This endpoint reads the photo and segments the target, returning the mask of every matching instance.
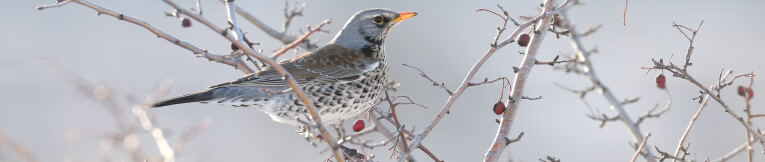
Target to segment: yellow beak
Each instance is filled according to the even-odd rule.
[[[399,22],[409,18],[413,17],[417,15],[417,13],[413,12],[401,12],[403,13],[399,13],[397,17],[394,20],[394,21]]]

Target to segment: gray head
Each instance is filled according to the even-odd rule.
[[[417,13],[411,12],[403,12],[399,13],[386,9],[376,8],[374,9],[366,9],[358,12],[351,17],[346,23],[343,28],[330,43],[353,49],[359,49],[368,44],[376,44],[381,46],[386,36],[391,29],[401,21],[417,15]]]

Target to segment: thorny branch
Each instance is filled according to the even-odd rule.
[[[285,0],[284,13],[285,21],[283,22],[282,27],[280,32],[283,33],[285,33],[290,24],[294,17],[299,16],[303,16],[303,11],[306,7],[306,4],[304,3],[301,5],[299,7],[296,1],[295,4],[291,10],[289,8],[289,3],[286,1]]]
[[[748,143],[751,143],[759,141],[759,139],[757,138],[751,138],[747,141],[749,142],[745,142],[729,152],[714,161],[727,161],[743,151],[748,149],[748,145],[751,145]],[[765,134],[760,133],[761,135],[765,135]]]
[[[665,89],[664,90],[667,95],[667,102],[664,108],[658,111],[659,112],[655,112],[660,104],[657,104],[650,110],[643,115],[644,116],[639,117],[636,123],[638,125],[640,125],[645,119],[650,118],[657,118],[661,116],[663,114],[667,112],[670,108],[672,104],[672,99],[669,91]]]
[[[306,39],[307,41],[307,37],[316,32],[321,31],[326,33],[329,31],[325,31],[321,29],[323,26],[330,23],[329,19],[320,23],[315,27],[310,29],[310,30],[294,41],[293,42],[288,44],[273,54],[272,53],[271,59],[276,59],[281,55],[288,51],[288,50],[292,49],[301,43],[303,43]]]
[[[679,140],[678,145],[675,151],[674,156],[679,156],[679,154],[685,141],[685,140],[689,133],[692,127],[702,111],[706,106],[709,99],[709,94],[705,94],[702,101],[702,99],[700,99],[700,105],[697,111],[691,119],[686,129],[683,134]],[[733,72],[729,71],[722,75],[718,81],[718,86],[722,81],[723,83],[727,77]],[[715,86],[710,86],[713,87]]]
[[[577,33],[574,27],[569,27],[570,32],[571,44],[579,61],[569,62],[566,66],[566,72],[574,72],[586,75],[595,89],[594,90],[600,93],[609,104],[613,110],[617,112],[618,118],[614,117],[610,118],[604,115],[602,119],[617,120],[621,121],[625,126],[630,134],[632,139],[636,143],[642,142],[643,134],[638,125],[630,117],[624,108],[624,106],[616,97],[613,91],[604,84],[596,73],[590,58],[590,55],[598,51],[594,49],[587,51],[584,46],[581,40],[581,35]],[[656,160],[652,158],[652,153],[649,149],[645,149],[641,152],[646,152],[643,156],[644,159],[652,162]],[[564,24],[569,21],[565,11],[561,12],[562,19],[561,19]],[[607,120],[602,120],[601,127],[604,125]],[[582,93],[581,97],[583,98],[586,93]],[[596,119],[594,115],[589,117]],[[593,31],[598,28],[590,30]]]
[[[390,123],[395,124],[395,122],[393,118],[391,113],[388,113],[384,112],[378,108],[374,108],[374,111],[378,114],[380,119],[385,119],[390,122]],[[441,161],[431,152],[422,144],[417,147],[428,155],[435,161]],[[392,136],[393,133],[384,133],[386,132],[390,132],[386,130],[388,129],[380,129],[386,131],[380,131],[390,139],[393,139],[398,138]],[[397,131],[401,131],[412,138],[415,135],[410,131],[405,129],[401,129]],[[379,120],[374,120],[379,127],[383,127],[379,124]],[[393,97],[393,102],[394,100],[399,97]],[[394,103],[394,105],[397,105],[402,103]],[[408,101],[412,102],[411,100]]]
[[[53,7],[59,7],[68,3],[73,2],[90,8],[97,11],[99,15],[104,14],[114,17],[120,20],[126,21],[140,26],[157,35],[157,37],[162,38],[187,50],[192,51],[195,55],[206,58],[211,61],[221,63],[232,66],[240,70],[245,73],[253,73],[254,71],[244,63],[241,59],[234,57],[213,54],[205,50],[199,48],[187,42],[177,38],[163,31],[158,29],[144,21],[101,7],[84,0],[63,0],[65,1],[60,1],[53,5],[46,5],[38,6],[37,9],[41,10]]]
[[[489,12],[499,17],[503,20],[503,24],[501,27],[497,27],[497,34],[495,38],[493,43],[491,45],[492,47],[496,47],[500,38],[500,37],[502,34],[506,29],[507,24],[508,20],[512,21],[513,22],[515,26],[519,26],[520,24],[510,17],[508,12],[504,10],[504,8],[499,5],[497,5],[497,6],[501,12],[502,10],[502,15],[499,14],[493,11],[485,9],[479,9],[475,11],[477,12],[482,11]]]
[[[259,19],[240,7],[236,5],[234,5],[236,8],[236,12],[245,19],[262,30],[270,36],[275,39],[280,40],[284,45],[294,42],[297,38],[293,35],[288,35],[286,31],[278,31],[275,29],[266,25]],[[319,47],[315,43],[311,43],[309,40],[305,40],[298,46],[310,51]],[[220,2],[225,3],[226,0],[219,0]],[[301,12],[304,9],[300,9]],[[285,14],[289,14],[286,11]]]
[[[686,60],[685,58],[685,63],[683,66],[683,71],[686,71],[688,66],[691,66],[692,64],[690,61],[691,55],[694,48],[693,45],[694,40],[700,28],[703,24],[704,20],[702,20],[699,25],[696,29],[692,29],[682,25],[679,25],[673,22],[673,27],[676,27],[689,41],[689,47],[687,51]],[[685,29],[691,32],[692,34],[693,35],[689,37],[682,29]]]
[[[750,76],[750,81],[749,85],[745,88],[742,86],[739,87],[739,91],[740,96],[743,89],[743,96],[745,100],[745,107],[743,111],[746,113],[746,123],[750,125],[752,125],[752,120],[753,116],[751,112],[751,105],[752,93],[750,93],[752,87],[754,82],[754,76],[752,76],[751,78]],[[747,145],[747,157],[749,162],[753,162],[753,150],[751,145],[752,144],[748,142],[751,137],[752,133],[749,133],[748,131],[744,133],[747,133],[745,141]],[[758,128],[758,133],[756,133],[756,135],[760,133]],[[735,80],[738,76],[734,78]],[[719,90],[718,93],[719,95]]]
[[[683,65],[683,68],[676,66],[671,62],[668,62],[668,64],[664,64],[663,60],[657,61],[655,59],[651,59],[654,65],[653,67],[644,67],[643,69],[653,70],[660,69],[673,73],[673,76],[684,79],[692,83],[701,89],[702,95],[706,94],[716,101],[724,108],[726,113],[727,113],[742,124],[750,133],[755,135],[756,138],[759,138],[761,144],[765,145],[765,137],[760,134],[750,125],[741,117],[732,110],[720,97],[719,89],[723,88],[721,87],[709,89],[704,86],[689,74],[686,68],[691,64],[689,60],[694,46],[690,45],[688,50],[688,54],[685,60],[686,64]],[[699,28],[693,30],[681,25],[673,25],[676,27],[689,39],[691,45]],[[693,36],[689,37],[680,28],[688,30],[693,31]],[[751,77],[754,75],[746,74],[741,77]],[[718,91],[715,95],[714,91]],[[699,25],[703,24],[703,22]]]
[[[429,81],[435,86],[442,88],[446,91],[447,94],[451,95],[455,94],[452,91],[447,88],[446,87],[444,83],[439,83],[430,78],[427,74],[420,69],[416,67],[407,64],[403,64],[403,65],[417,70],[420,72],[420,76],[421,76]]]
[[[691,154],[688,152],[689,146],[690,148],[690,143],[687,144],[689,145],[682,147],[684,146],[681,146],[680,151],[682,151],[682,153],[679,157],[677,156],[672,155],[666,152],[661,151],[657,146],[655,146],[655,150],[659,153],[660,156],[655,156],[655,158],[660,159],[658,160],[662,162],[665,160],[670,159],[674,161],[686,161],[686,156]]]
[[[559,64],[579,60],[575,57],[569,60],[562,60],[558,61],[559,57],[559,55],[555,55],[557,56],[551,61],[547,62],[536,61],[535,59],[535,64],[540,65],[544,65],[555,66],[555,64]]]
[[[394,104],[392,99],[391,99],[389,94],[387,90],[383,91],[385,92],[386,99],[389,104],[391,113],[391,115],[393,118],[395,123],[394,124],[396,127],[399,133],[399,140],[401,141],[403,148],[404,151],[407,152],[409,151],[409,147],[408,147],[406,138],[401,130],[403,130],[403,125],[400,124],[398,117],[395,110],[396,110],[396,105]]]
[[[510,36],[509,40],[511,40],[523,29],[525,24],[534,23],[534,27],[530,37],[530,41],[525,50],[523,59],[520,64],[520,68],[515,75],[510,96],[523,96],[524,86],[533,68],[537,53],[541,46],[542,41],[547,32],[546,32],[552,22],[553,16],[558,14],[574,1],[570,0],[567,0],[558,6],[555,6],[556,2],[555,0],[546,0],[542,5],[543,8],[541,14],[528,22],[519,26],[514,33]],[[484,161],[497,161],[504,150],[508,145],[506,136],[508,135],[511,129],[520,104],[521,99],[514,102],[509,100],[498,128],[494,141],[490,146],[485,155]],[[498,48],[503,46],[510,42],[506,40],[494,47],[490,48],[490,54]],[[466,79],[471,79],[470,73]],[[454,97],[450,97],[450,102]],[[555,12],[555,14],[547,14]]]

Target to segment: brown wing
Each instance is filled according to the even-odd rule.
[[[379,65],[380,61],[369,57],[359,50],[352,50],[336,45],[330,44],[311,52],[306,53],[295,59],[281,61],[280,63],[294,78],[299,84],[312,83],[320,83],[333,82],[341,80],[352,80],[357,79],[364,73],[375,68]],[[211,86],[211,88],[230,86],[286,86],[286,83],[282,80],[282,76],[269,67],[256,73],[248,75],[234,81]]]

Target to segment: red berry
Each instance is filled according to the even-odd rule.
[[[660,89],[665,89],[666,87],[666,78],[663,74],[659,74],[656,78],[656,81],[657,87],[662,88]]]
[[[493,109],[494,113],[498,115],[503,114],[506,108],[505,109],[505,105],[502,101],[498,101],[498,102],[494,104]]]
[[[738,87],[737,91],[738,95],[742,96],[746,96],[745,95],[746,88],[742,86],[738,86]]]
[[[181,20],[182,24],[181,22],[182,27],[186,28],[191,27],[192,24],[190,19],[189,19],[185,17],[181,18]]]
[[[738,94],[741,96],[746,96],[748,93],[748,99],[751,99],[753,96],[753,90],[751,89],[746,88],[743,86],[739,86],[738,89]]]
[[[530,40],[530,36],[527,34],[523,34],[519,36],[517,41],[518,43],[521,47],[526,47],[528,44]]]
[[[358,120],[353,124],[353,128],[352,126],[354,132],[358,132],[364,129],[365,125],[365,122],[362,120]]]

